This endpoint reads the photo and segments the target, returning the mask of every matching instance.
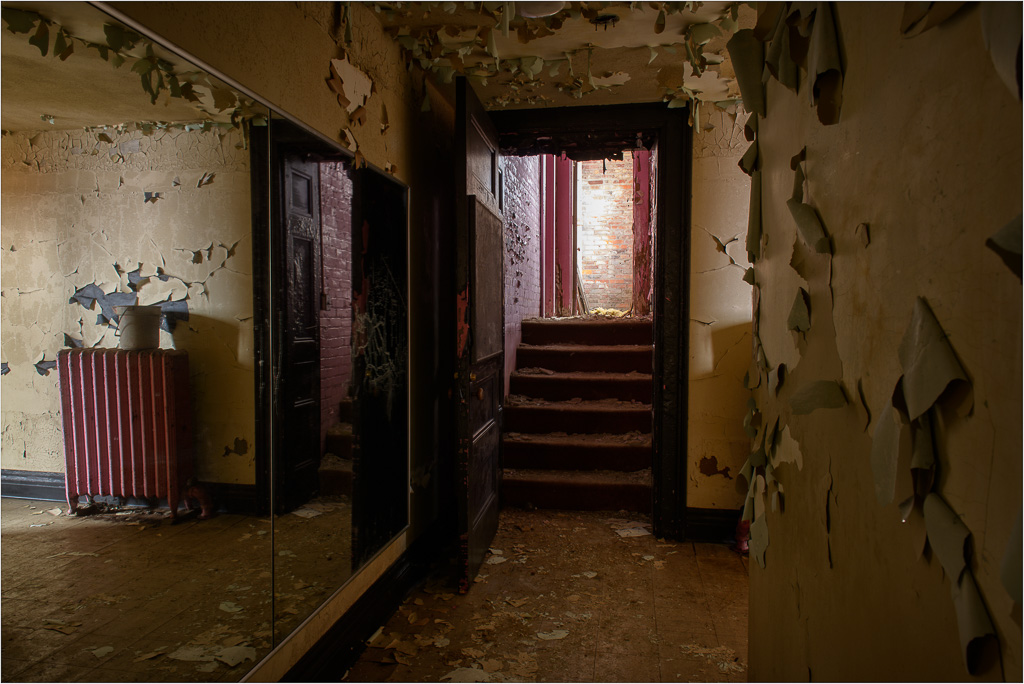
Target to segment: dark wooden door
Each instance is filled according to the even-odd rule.
[[[501,182],[497,135],[484,109],[464,78],[457,81],[456,134],[457,283],[455,400],[458,444],[457,466],[460,548],[460,591],[468,591],[497,529],[501,475],[500,452],[501,414],[504,386],[504,299],[503,295],[504,227],[501,211]]]
[[[309,500],[317,491],[320,460],[320,365],[319,310],[321,281],[319,175],[317,162],[298,155],[277,156],[279,210],[274,228],[276,255],[278,345],[275,371],[277,378],[274,469],[275,473],[274,491],[275,509],[279,512],[289,511]]]

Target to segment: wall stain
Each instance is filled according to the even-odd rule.
[[[707,476],[722,475],[727,479],[733,479],[729,473],[731,467],[727,467],[720,469],[718,467],[718,462],[715,456],[709,457],[702,457],[699,464],[699,469],[702,474]]]

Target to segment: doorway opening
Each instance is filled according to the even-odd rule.
[[[643,150],[648,154],[648,163],[638,165],[645,174],[643,181],[634,185],[634,195],[645,190],[647,196],[633,203],[633,209],[643,208],[648,220],[645,244],[633,250],[632,258],[647,262],[649,269],[633,269],[632,295],[644,294],[642,307],[630,302],[634,314],[650,314],[647,344],[651,371],[646,413],[650,426],[650,488],[647,495],[655,534],[680,539],[686,535],[686,485],[688,305],[687,284],[689,269],[689,214],[685,198],[689,196],[691,135],[684,110],[670,110],[658,104],[492,112],[502,154],[515,158],[541,155],[543,205],[541,251],[543,282],[543,317],[574,316],[585,310],[575,295],[576,250],[574,221],[578,204],[573,164],[610,159]],[[640,418],[625,410],[621,417],[624,428]],[[610,363],[625,363],[630,355],[619,352]],[[609,422],[596,419],[597,426],[607,427]],[[620,374],[628,375],[634,370],[623,367]],[[542,372],[532,383],[544,383]],[[568,223],[569,233],[559,229]],[[506,425],[513,418],[506,412]]]
[[[633,315],[642,316],[650,312],[653,237],[651,191],[654,180],[650,150],[623,150],[620,155],[605,159],[575,162],[577,274],[581,310],[588,313],[613,316]]]

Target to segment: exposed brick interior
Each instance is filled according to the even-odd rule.
[[[321,210],[324,288],[328,301],[328,308],[320,313],[321,354],[321,448],[325,442],[327,429],[337,421],[340,400],[347,396],[351,372],[351,332],[352,316],[351,305],[351,228],[352,182],[341,162],[325,162],[320,164]]]
[[[504,166],[505,275],[505,387],[507,392],[509,376],[514,369],[516,349],[521,339],[521,323],[523,319],[540,315],[541,230],[540,157],[507,157]]]
[[[589,307],[629,309],[632,303],[633,257],[633,156],[627,150],[622,161],[610,160],[585,161],[578,164],[577,245],[579,252],[582,279]]]

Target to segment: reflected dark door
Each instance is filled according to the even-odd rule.
[[[457,286],[456,384],[458,453],[457,461],[460,549],[460,591],[468,591],[497,529],[501,472],[500,461],[501,408],[503,397],[504,344],[503,269],[504,227],[500,204],[499,152],[495,130],[482,106],[464,78],[457,81],[456,142],[457,182],[456,186],[457,230],[456,282]]]
[[[371,169],[363,168],[354,174],[352,252],[353,325],[352,329],[353,438],[353,497],[352,528],[353,570],[367,561],[408,523],[408,463],[409,451],[408,410],[407,201],[406,189],[391,178]]]
[[[298,155],[278,157],[278,179],[281,184],[275,196],[282,198],[275,233],[279,337],[277,369],[275,476],[275,509],[279,512],[289,511],[309,500],[317,491],[320,460],[320,366],[319,359],[320,239],[319,178],[317,162]]]

